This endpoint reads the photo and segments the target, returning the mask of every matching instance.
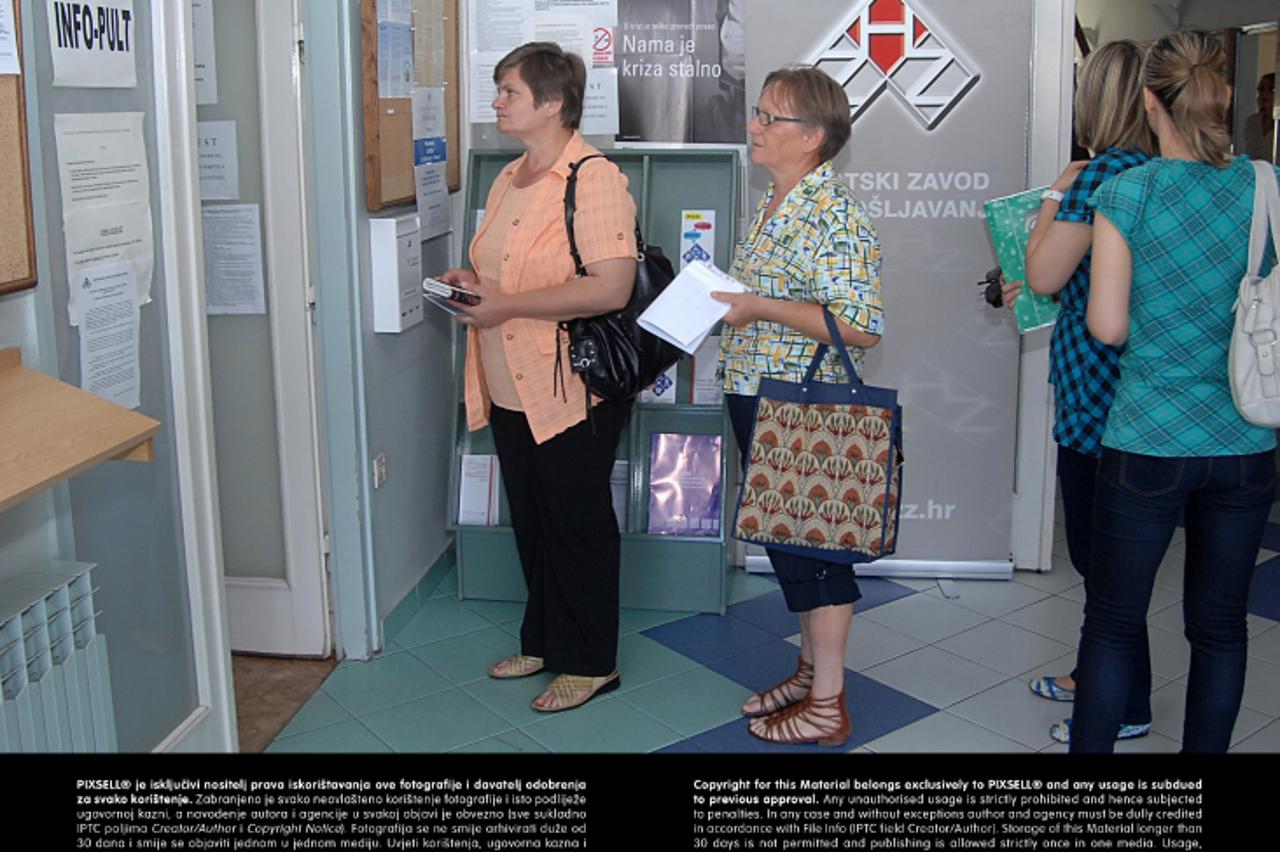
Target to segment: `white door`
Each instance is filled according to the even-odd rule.
[[[217,188],[203,198],[209,344],[219,498],[231,649],[292,656],[327,656],[332,644],[328,607],[309,292],[299,8],[288,0],[202,0],[212,9],[215,62],[204,62],[206,79],[216,80],[216,93],[197,84],[199,132],[203,165],[217,167]],[[204,39],[199,15],[196,20],[197,64]]]

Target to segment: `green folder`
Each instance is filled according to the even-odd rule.
[[[995,248],[997,257],[1006,281],[1021,280],[1024,286],[1014,303],[1013,310],[1020,334],[1049,325],[1056,320],[1060,307],[1053,297],[1034,293],[1026,285],[1026,245],[1038,217],[1044,187],[986,201],[984,207],[987,223]]]

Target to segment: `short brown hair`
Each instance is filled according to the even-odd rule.
[[[819,152],[821,162],[832,160],[843,148],[851,135],[851,114],[848,98],[842,87],[826,73],[812,66],[789,65],[768,73],[761,91],[776,85],[777,98],[794,116],[822,129],[824,133],[824,140]]]
[[[1144,66],[1143,81],[1169,113],[1173,122],[1197,160],[1221,167],[1227,165],[1231,141],[1226,125],[1226,114],[1230,99],[1230,90],[1224,75],[1226,56],[1224,48],[1212,34],[1201,30],[1188,30],[1164,36],[1150,48]]]
[[[1151,155],[1156,153],[1156,141],[1146,118],[1142,100],[1142,70],[1144,52],[1138,44],[1128,39],[1108,43],[1093,51],[1085,61],[1081,69],[1075,99],[1077,141],[1095,154],[1114,146],[1130,151],[1138,151]]]
[[[560,119],[564,127],[577,129],[580,123],[585,95],[586,69],[582,58],[575,53],[564,51],[559,45],[549,42],[530,42],[517,47],[501,59],[494,69],[493,77],[495,84],[510,70],[516,70],[522,80],[532,91],[535,106],[554,100],[561,100]]]

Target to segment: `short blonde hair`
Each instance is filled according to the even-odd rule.
[[[1144,52],[1138,44],[1129,40],[1118,40],[1103,45],[1090,54],[1081,68],[1075,99],[1077,141],[1096,154],[1111,147],[1154,155],[1157,149],[1155,138],[1147,122],[1142,102],[1142,70]]]
[[[1196,160],[1222,167],[1228,164],[1231,139],[1225,122],[1230,99],[1230,90],[1224,74],[1226,55],[1224,48],[1212,34],[1201,30],[1189,30],[1164,36],[1150,48],[1144,66],[1143,81],[1169,113],[1175,127],[1183,137]]]

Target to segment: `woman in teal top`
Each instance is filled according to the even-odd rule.
[[[1144,632],[1154,579],[1181,516],[1185,516],[1184,618],[1192,650],[1182,743],[1184,752],[1225,752],[1243,693],[1247,651],[1246,610],[1250,580],[1275,490],[1274,431],[1249,424],[1237,413],[1229,390],[1227,360],[1238,282],[1245,273],[1254,188],[1254,171],[1247,158],[1231,158],[1224,118],[1231,94],[1223,76],[1225,51],[1209,33],[1193,31],[1167,35],[1150,50],[1143,70],[1144,106],[1159,143],[1160,157],[1118,176],[1094,192],[1093,280],[1087,311],[1088,330],[1103,343],[1127,346],[1121,359],[1119,384],[1105,430],[1095,498],[1094,537],[1070,743],[1071,752],[1112,751],[1132,677],[1133,647]]]

